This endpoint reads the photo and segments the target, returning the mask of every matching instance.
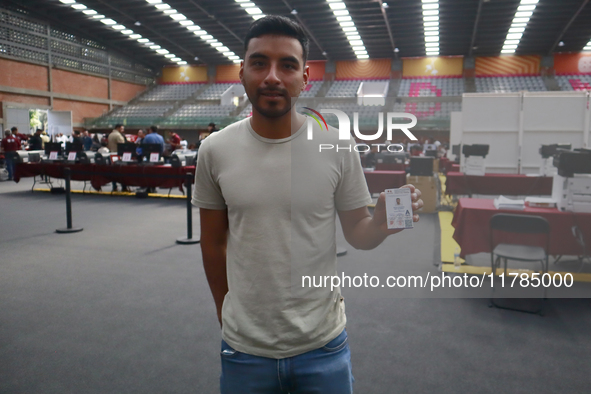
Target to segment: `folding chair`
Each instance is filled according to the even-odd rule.
[[[548,272],[548,262],[549,258],[548,254],[550,235],[550,226],[547,220],[540,216],[516,214],[496,214],[490,220],[490,238],[491,260],[491,267],[493,275],[496,276],[496,270],[500,267],[501,259],[504,263],[504,274],[507,279],[507,264],[509,260],[524,262],[540,262],[542,267],[542,275]],[[532,246],[515,243],[509,243],[505,240],[497,243],[494,236],[499,232],[510,234],[532,234],[545,235],[545,242],[544,246]],[[499,308],[531,313],[538,313],[542,314],[542,308],[535,310],[530,310],[501,306],[495,303],[494,298],[494,285],[493,288],[489,306]],[[546,288],[542,286],[544,289],[544,301],[546,298]]]

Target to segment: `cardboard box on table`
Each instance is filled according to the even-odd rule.
[[[437,203],[439,199],[439,195],[438,184],[435,176],[415,176],[407,175],[407,183],[413,185],[421,191],[421,197],[423,201],[424,205],[420,212],[425,213],[432,213],[437,211]]]

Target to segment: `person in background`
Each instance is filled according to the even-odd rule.
[[[172,131],[167,131],[166,133],[167,137],[167,141],[170,145],[170,151],[171,153],[178,149],[181,149],[181,140],[180,136],[176,133]]]
[[[92,144],[90,150],[93,151],[98,151],[101,147],[102,146],[101,141],[98,135],[98,133],[95,133],[92,138]],[[105,147],[107,143],[105,140]]]
[[[207,127],[207,132],[199,135],[199,140],[196,145],[196,149],[198,150],[200,148],[201,144],[205,138],[214,133],[220,131],[216,128],[216,124],[212,122]]]
[[[76,130],[73,131],[72,139],[72,143],[83,145],[83,140],[80,131]]]
[[[212,123],[209,124],[207,128],[208,132],[208,135],[210,135],[215,132],[220,131],[216,128],[216,124],[212,122]]]
[[[117,124],[108,137],[108,147],[111,153],[112,152],[117,152],[117,145],[120,143],[124,143],[127,141],[126,140],[123,133],[124,133],[124,126],[120,124]]]
[[[50,142],[51,140],[49,136],[46,131],[42,131],[40,138],[42,139],[43,145],[43,149],[45,145],[45,144]]]
[[[43,148],[43,141],[41,137],[42,130],[41,129],[37,129],[34,135],[29,138],[29,149],[27,150],[33,151],[42,150]]]
[[[160,154],[162,155],[164,151],[164,139],[158,132],[158,127],[154,125],[148,128],[148,133],[143,139],[142,144],[160,144]],[[148,193],[154,193],[156,192],[155,188],[147,188],[146,191]]]
[[[14,134],[14,127],[13,130],[5,130],[5,138],[1,141],[0,145],[2,152],[4,152],[6,166],[8,173],[8,180],[12,180],[14,175],[14,166],[16,151],[21,150],[21,142],[19,138]]]
[[[145,137],[145,133],[141,128],[139,131],[138,129],[137,137],[135,143],[136,145],[140,145]],[[138,162],[138,163],[142,163],[144,159],[143,153],[141,147],[139,146],[136,150],[136,158]]]
[[[97,152],[103,154],[108,153],[110,152],[107,146],[107,142],[105,141],[101,142],[100,143],[100,148],[97,149]],[[116,185],[115,183],[115,187],[116,189]]]
[[[117,145],[120,143],[125,143],[126,140],[123,134],[124,130],[124,126],[118,123],[109,135],[107,145],[110,152],[117,153]],[[121,184],[122,188],[122,192],[128,192],[130,191],[125,184]],[[117,191],[117,183],[112,181],[113,191]]]
[[[17,127],[12,127],[11,130],[12,134],[17,138],[18,138],[21,144],[21,145],[27,141],[29,137],[28,135],[23,134],[19,132]]]
[[[137,145],[141,144],[143,139],[145,136],[144,130],[140,129],[137,134],[137,138],[135,142]]]
[[[58,133],[55,138],[55,141],[61,144],[62,145],[62,149],[65,149],[65,145],[68,139],[63,133]]]
[[[160,154],[162,155],[164,151],[164,141],[163,137],[159,134],[158,133],[158,127],[153,125],[148,128],[148,134],[143,138],[142,143],[145,144],[159,144],[161,147]]]
[[[82,138],[84,150],[86,151],[90,151],[93,143],[93,141],[90,135],[88,130],[84,130]]]

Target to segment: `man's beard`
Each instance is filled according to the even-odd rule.
[[[281,89],[257,89],[255,98],[250,96],[247,91],[247,95],[254,109],[255,109],[262,115],[269,118],[277,118],[283,116],[288,113],[292,109],[292,105],[295,101],[291,98],[287,90]],[[259,99],[265,95],[261,92],[275,92],[282,96],[285,101],[285,106],[281,106],[277,105],[266,108],[261,107],[258,103]]]

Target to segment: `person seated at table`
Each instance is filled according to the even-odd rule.
[[[100,143],[101,147],[97,149],[97,152],[103,154],[109,153],[110,151],[107,145],[108,145],[107,141],[103,141],[101,142]]]
[[[170,153],[171,153],[178,149],[182,149],[180,136],[172,131],[166,131],[167,139],[167,141],[170,146]]]

